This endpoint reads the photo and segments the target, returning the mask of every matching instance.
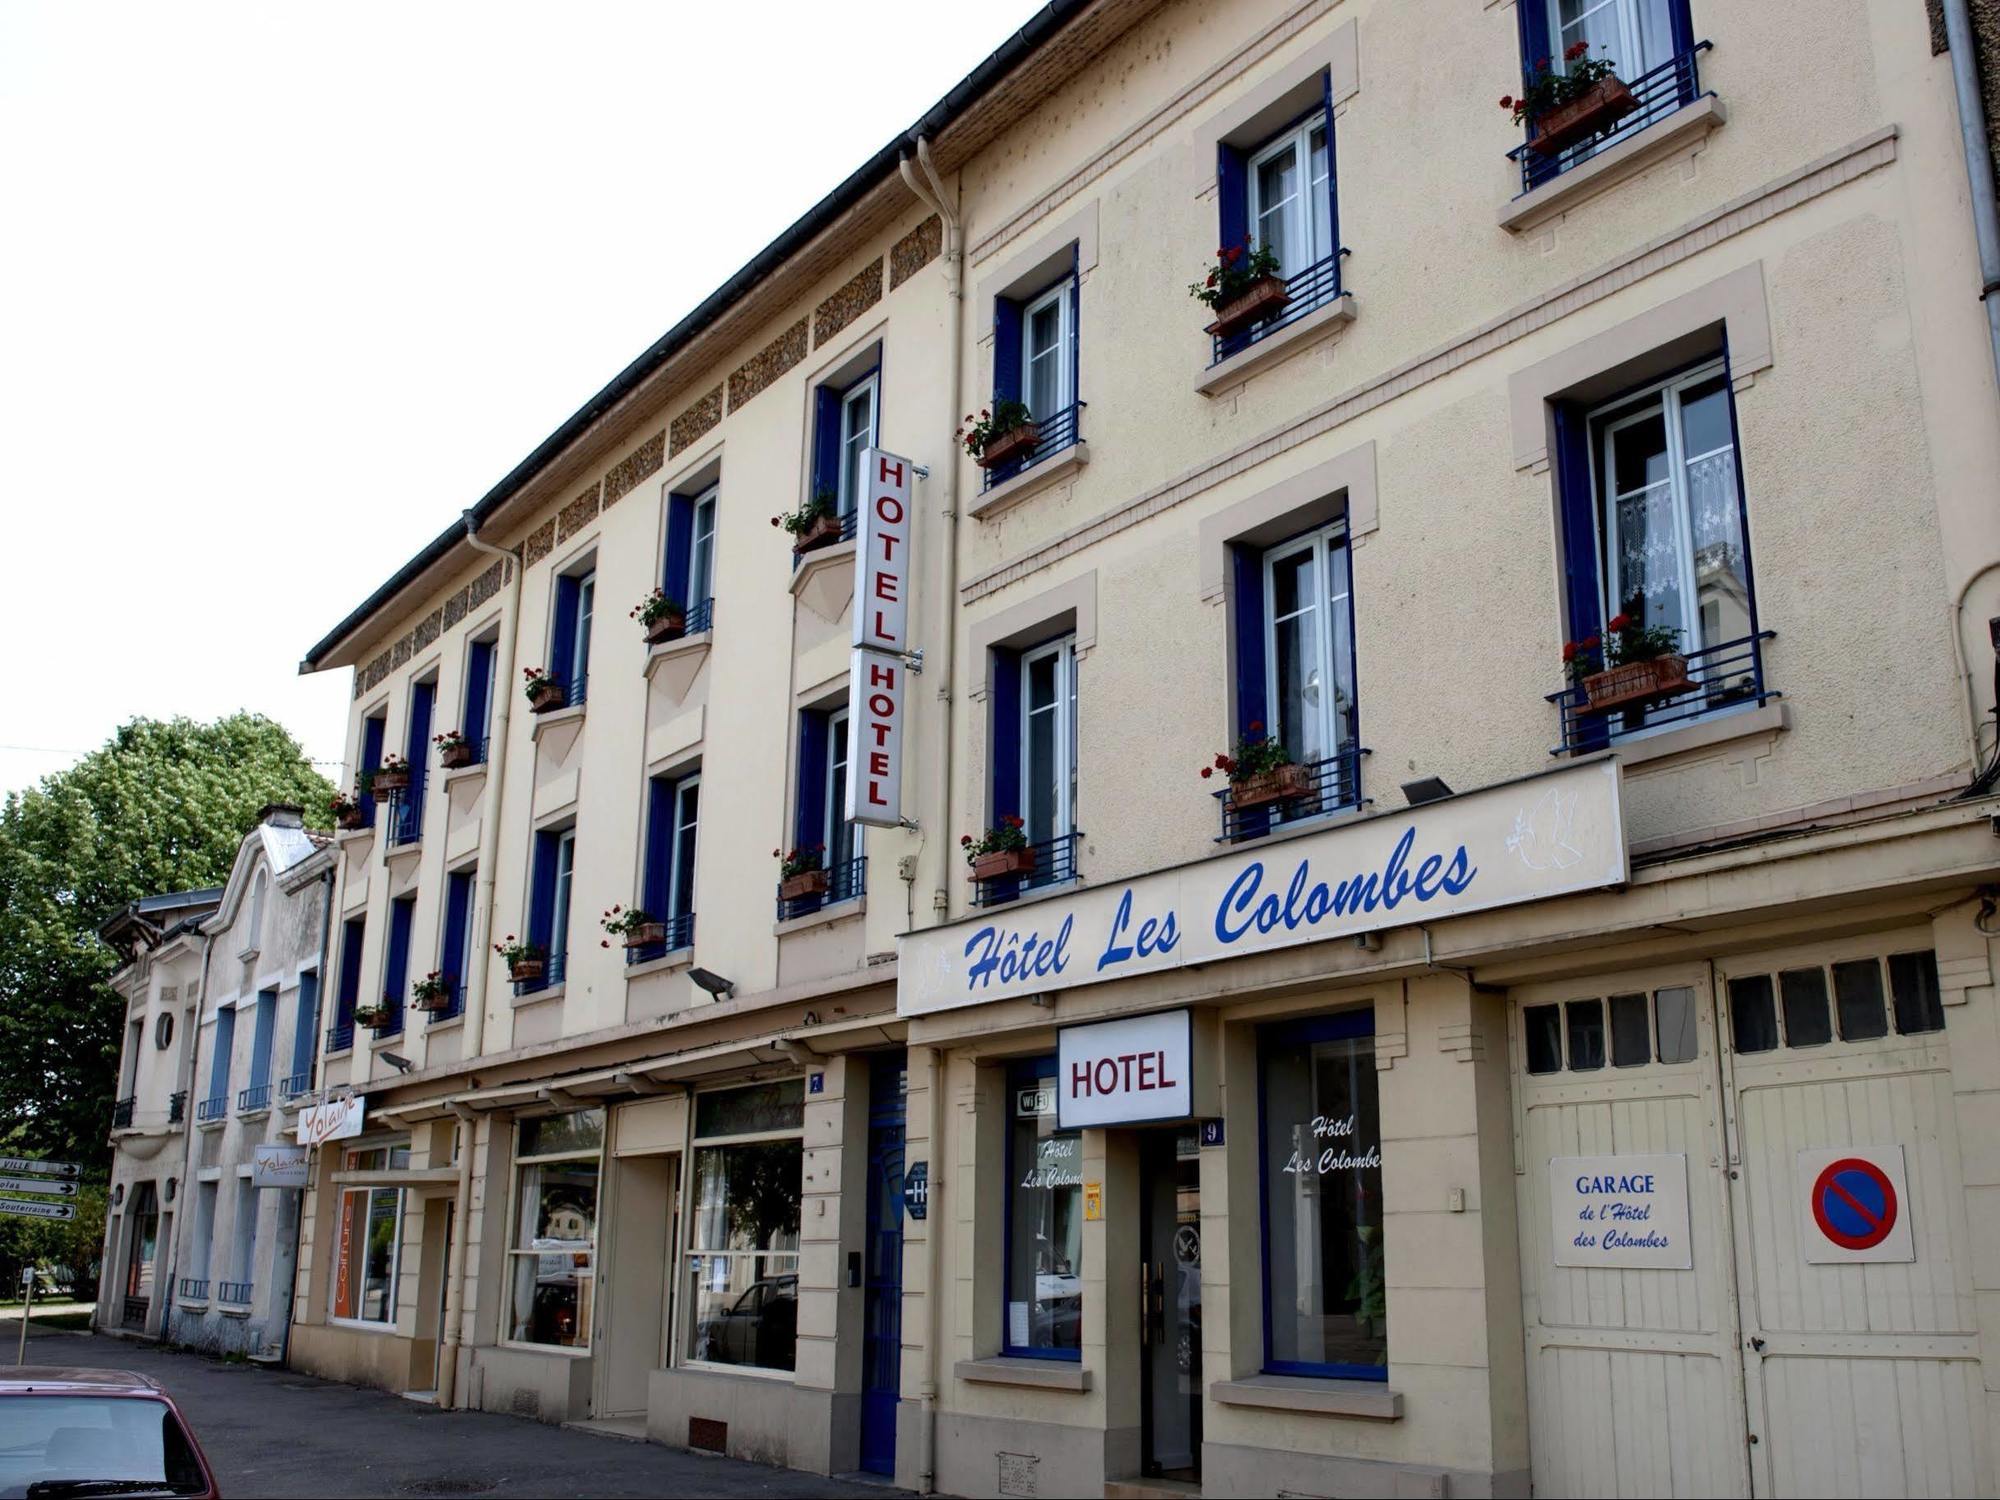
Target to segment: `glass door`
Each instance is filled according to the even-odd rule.
[[[1201,1242],[1198,1129],[1191,1127],[1145,1132],[1141,1149],[1141,1283],[1142,1457],[1146,1475],[1193,1481],[1200,1476],[1202,1363],[1201,1318]]]

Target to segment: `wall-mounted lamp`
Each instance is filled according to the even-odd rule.
[[[689,970],[689,977],[693,983],[717,998],[728,998],[733,996],[735,987],[732,981],[702,967],[694,967]]]
[[[1455,794],[1440,776],[1425,776],[1401,783],[1401,789],[1408,803],[1413,806],[1444,800]]]
[[[390,1052],[379,1053],[382,1059],[401,1073],[407,1073],[413,1070],[415,1065],[409,1060],[397,1054]]]

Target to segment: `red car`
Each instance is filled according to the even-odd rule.
[[[89,1497],[197,1497],[201,1500],[219,1500],[219,1491],[205,1454],[170,1397],[157,1382],[141,1374],[109,1370],[26,1367],[0,1370],[0,1500],[85,1500]]]

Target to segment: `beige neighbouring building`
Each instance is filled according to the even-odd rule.
[[[2000,799],[1994,792],[2000,408],[1952,66],[1918,8],[1643,0],[1171,4],[1054,4],[645,354],[308,654],[308,670],[353,669],[352,761],[378,777],[342,837],[314,1184],[307,1193],[293,1359],[445,1403],[605,1425],[669,1443],[956,1494],[1983,1494],[1994,1490],[2000,1303]],[[861,655],[881,582],[864,549],[896,491],[863,449],[909,465],[906,658]],[[1493,102],[1578,40],[1617,77],[1526,131]],[[902,676],[894,711],[848,689],[855,659]],[[901,795],[875,827],[845,817],[848,779]],[[651,644],[626,612],[658,586],[680,607]],[[968,410],[992,420],[978,463],[952,437]],[[1222,247],[1213,309],[1192,301]]]

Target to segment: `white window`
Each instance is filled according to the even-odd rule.
[[[871,374],[844,393],[840,403],[840,464],[837,499],[839,512],[844,516],[853,511],[862,487],[861,456],[863,450],[875,444],[876,438],[879,375]]]
[[[714,552],[719,486],[712,486],[694,501],[692,536],[689,569],[688,596],[682,603],[688,612],[697,610],[712,597],[714,582]]]
[[[1066,279],[1025,306],[1022,317],[1022,396],[1033,418],[1049,419],[1073,404],[1072,373],[1074,354],[1074,280]]]
[[[1719,360],[1622,398],[1590,414],[1603,618],[1629,612],[1645,625],[1679,631],[1678,647],[1686,653],[1737,642],[1751,635],[1751,583],[1742,522],[1730,397],[1725,368]],[[1724,677],[1705,677],[1711,691],[1727,685]]]
[[[1333,254],[1328,131],[1322,113],[1318,111],[1256,152],[1248,163],[1249,221],[1254,239],[1276,252],[1281,274],[1289,278]]]
[[[551,958],[560,959],[566,956],[574,869],[575,835],[573,829],[563,831],[557,838],[553,893],[553,915],[550,939]]]
[[[828,715],[826,726],[827,739],[826,752],[827,778],[824,793],[824,816],[823,839],[826,863],[837,888],[845,866],[860,854],[860,830],[846,818],[846,791],[851,754],[849,713],[845,708]]]
[[[1070,834],[1074,829],[1076,774],[1075,735],[1075,637],[1068,635],[1023,654],[1022,673],[1021,781],[1026,839],[1036,845]]]
[[[604,1111],[597,1108],[522,1121],[517,1129],[515,1231],[509,1250],[512,1290],[508,1338],[514,1342],[586,1349],[591,1343],[600,1160],[604,1131]]]
[[[330,1314],[336,1320],[383,1325],[395,1322],[403,1201],[403,1189],[383,1186],[342,1188],[337,1200]],[[346,1150],[342,1155],[343,1169],[352,1172],[400,1171],[409,1168],[410,1152],[408,1145],[387,1145]]]
[[[1264,728],[1300,763],[1320,762],[1354,747],[1356,726],[1349,563],[1345,525],[1334,525],[1269,550],[1264,560],[1266,700],[1271,718]]]
[[[668,908],[665,916],[669,919],[684,917],[692,912],[699,803],[700,775],[692,775],[679,780],[674,791],[673,847],[669,875]]]
[[[1669,0],[1548,0],[1553,67],[1565,67],[1563,55],[1574,43],[1585,42],[1592,57],[1614,63],[1618,77],[1629,82],[1672,59],[1674,52]],[[1530,69],[1538,60],[1528,59]]]

